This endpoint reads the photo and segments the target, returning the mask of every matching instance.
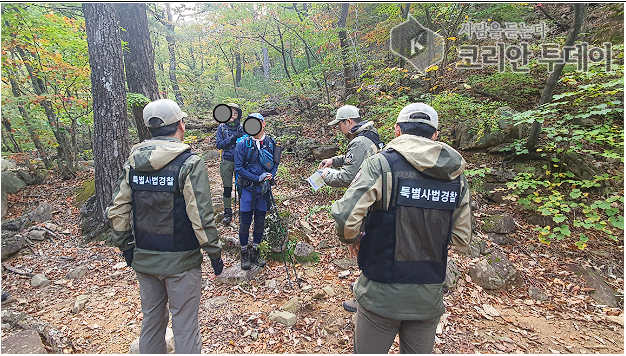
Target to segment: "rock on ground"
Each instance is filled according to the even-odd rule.
[[[505,286],[508,282],[513,280],[517,272],[516,268],[508,259],[505,255],[498,251],[495,251],[490,254],[478,262],[470,271],[470,275],[473,281],[484,289],[499,289]]]
[[[8,194],[14,194],[27,185],[18,175],[18,174],[13,171],[7,171],[2,171],[1,176],[1,190]]]
[[[350,268],[350,267],[354,267],[358,266],[356,258],[345,258],[343,259],[337,259],[332,261],[336,266],[343,270],[346,270]]]
[[[301,308],[300,298],[296,296],[293,296],[288,302],[283,305],[281,309],[284,311],[291,312],[295,312],[300,310]]]
[[[31,220],[37,222],[45,222],[51,219],[52,217],[52,206],[47,202],[43,202],[36,208],[28,214],[30,219]]]
[[[298,241],[295,247],[294,252],[295,256],[300,257],[305,257],[315,252],[315,249],[310,245],[304,242],[300,241]]]
[[[72,311],[75,315],[76,314],[83,310],[90,296],[86,295],[80,295],[76,298]]]
[[[83,266],[81,266],[69,272],[66,276],[66,278],[71,279],[79,279],[83,277],[88,273],[89,269]]]
[[[2,339],[2,344],[1,349],[3,354],[47,354],[47,351],[44,346],[39,335],[39,333],[33,330],[22,330],[14,334],[6,337]]]
[[[254,266],[249,270],[245,271],[241,269],[240,264],[241,263],[237,263],[233,266],[225,269],[215,280],[216,282],[224,284],[236,285],[241,283],[253,279],[259,272],[261,268]]]
[[[205,309],[211,309],[218,308],[224,305],[228,302],[228,296],[218,296],[216,297],[210,298],[210,299],[206,301],[204,305]]]
[[[44,287],[50,284],[51,283],[49,279],[43,274],[37,274],[31,278],[31,285],[34,287]]]
[[[513,219],[510,215],[505,214],[503,215],[495,215],[482,218],[483,222],[482,230],[485,232],[495,233],[502,234],[507,234],[511,233],[515,231],[515,223]]]
[[[284,325],[288,327],[295,325],[297,318],[295,314],[289,312],[283,311],[276,311],[271,314],[270,314],[269,318],[270,320]]]

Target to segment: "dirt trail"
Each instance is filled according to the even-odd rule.
[[[309,242],[316,247],[321,239],[328,239],[330,247],[319,250],[320,262],[314,265],[298,265],[297,270],[303,285],[311,286],[310,290],[288,289],[283,264],[271,261],[255,280],[241,286],[219,285],[210,280],[213,272],[208,262],[203,264],[203,289],[200,314],[200,323],[205,353],[352,353],[353,315],[343,310],[340,302],[351,297],[350,284],[358,277],[358,269],[351,266],[348,278],[339,278],[340,269],[332,263],[334,259],[347,257],[347,251],[332,235],[332,222],[325,211],[308,207],[327,203],[303,185],[295,189],[280,187],[280,181],[274,194],[286,196],[302,194],[298,200],[290,202],[289,208],[303,219],[307,216],[314,229]],[[456,260],[463,275],[457,287],[445,293],[444,298],[447,308],[436,341],[434,353],[624,353],[623,314],[616,317],[614,310],[596,305],[588,294],[575,287],[585,284],[581,277],[549,261],[566,257],[559,249],[532,241],[535,257],[506,251],[523,275],[518,284],[504,291],[487,293],[467,278],[468,268],[478,261],[452,251],[451,256]],[[52,222],[72,231],[59,239],[39,241],[32,250],[26,249],[5,262],[10,266],[35,273],[45,273],[52,283],[41,289],[31,287],[30,278],[4,271],[2,275],[2,290],[11,293],[11,300],[2,303],[2,309],[24,312],[52,325],[71,338],[74,348],[70,353],[127,353],[131,342],[138,337],[142,320],[138,284],[132,270],[124,265],[118,251],[102,242],[92,242],[82,247],[78,233],[78,210],[70,206],[71,193],[60,180],[47,186],[27,187],[13,199],[24,200],[11,209],[22,209],[38,204],[23,198],[43,192],[66,192],[41,196],[37,200],[51,199],[56,211]],[[267,319],[270,313],[281,308],[292,296],[300,296],[302,301],[296,324],[291,329]],[[207,162],[215,202],[221,201],[221,184],[218,161]],[[528,297],[528,283],[536,283],[550,295],[546,302],[538,302]],[[71,312],[76,297],[84,294],[90,296],[85,308],[77,314]],[[88,267],[87,275],[79,279],[67,279],[66,274],[80,266]],[[316,290],[331,286],[336,295],[313,300]],[[552,277],[543,281],[535,278],[535,261],[539,261],[544,273]],[[219,234],[226,236],[238,236],[236,228],[219,226]],[[224,253],[226,267],[239,263],[237,258]],[[2,324],[2,337],[15,333],[15,328]],[[292,179],[305,173],[292,170]],[[394,343],[391,352],[398,353],[398,344]],[[214,297],[227,296],[216,304]],[[520,234],[532,233],[521,228]]]

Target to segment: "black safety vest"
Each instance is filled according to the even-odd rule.
[[[357,137],[362,136],[363,136],[369,139],[376,145],[378,150],[382,149],[384,147],[384,143],[381,141],[379,135],[375,132],[371,130],[364,130],[357,135]]]
[[[392,148],[381,152],[389,163],[393,179],[389,210],[372,210],[366,218],[364,230],[365,234],[360,243],[358,262],[360,268],[368,279],[383,283],[428,284],[442,283],[445,278],[448,246],[451,240],[453,211],[458,207],[461,197],[460,176],[451,181],[438,180],[421,173],[407,162],[405,158]]]
[[[129,180],[132,191],[132,201],[134,232],[136,247],[143,249],[157,251],[168,251],[173,252],[191,250],[199,247],[199,243],[196,237],[190,220],[186,212],[186,205],[181,189],[183,183],[178,181],[179,173],[184,162],[193,154],[189,151],[185,151],[160,170],[153,172],[142,172],[131,169],[129,173]]]

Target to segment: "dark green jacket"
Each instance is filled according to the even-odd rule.
[[[130,157],[124,166],[124,171],[113,194],[113,199],[107,209],[107,217],[111,220],[114,244],[123,251],[131,248],[135,248],[134,255],[132,266],[137,272],[156,275],[173,275],[200,266],[203,260],[201,249],[205,251],[211,258],[219,258],[221,254],[221,245],[217,233],[211,197],[211,190],[209,184],[208,173],[202,159],[198,155],[193,155],[185,161],[180,170],[179,182],[184,182],[182,190],[186,205],[186,210],[201,248],[187,251],[173,252],[153,251],[136,248],[131,227],[132,213],[132,192],[128,180],[131,167],[136,170],[152,172],[161,169],[181,153],[191,148],[174,137],[156,137],[133,146]]]
[[[453,213],[452,245],[465,246],[469,243],[471,235],[470,191],[467,181],[462,174],[466,163],[459,153],[449,146],[443,143],[412,135],[401,135],[389,143],[384,149],[392,148],[399,152],[409,163],[423,174],[442,180],[452,180],[461,175],[461,201],[459,206]],[[331,208],[331,213],[335,221],[336,234],[343,243],[354,243],[361,230],[361,225],[370,208],[387,210],[392,187],[392,174],[388,163],[382,154],[376,154],[364,161],[360,171],[342,198],[334,203]],[[427,320],[441,316],[445,310],[443,302],[442,284],[415,284],[381,283],[369,280],[362,273],[353,289],[359,304],[368,310],[385,317],[397,320]],[[386,197],[387,201],[383,201],[383,189]]]

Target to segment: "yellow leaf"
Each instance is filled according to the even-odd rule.
[[[449,37],[446,39],[453,41],[457,39],[456,37]]]

